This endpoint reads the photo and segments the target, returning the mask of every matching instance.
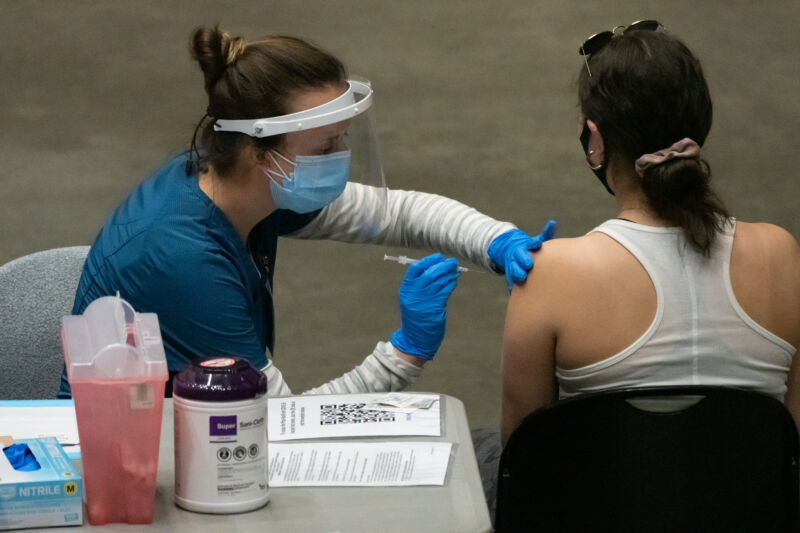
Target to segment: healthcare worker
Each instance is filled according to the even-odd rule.
[[[274,350],[273,284],[278,236],[427,248],[466,258],[475,263],[505,273],[508,284],[523,282],[532,264],[529,252],[553,235],[555,222],[549,222],[541,236],[530,237],[509,223],[496,221],[461,203],[440,196],[386,189],[371,111],[373,93],[370,83],[348,79],[341,61],[305,41],[287,36],[272,36],[250,43],[214,28],[198,28],[191,37],[191,53],[203,71],[209,104],[188,152],[172,158],[130,194],[105,223],[89,253],[76,294],[73,314],[81,313],[93,299],[117,292],[138,311],[158,313],[170,374],[167,393],[171,393],[171,377],[198,356],[244,356],[267,374],[270,396],[291,393],[279,371],[264,354]],[[456,282],[457,263],[438,254],[410,266],[400,291],[402,327],[352,371],[314,390],[332,393],[400,390],[418,378],[423,364],[434,356],[444,335],[446,301]],[[64,373],[59,397],[69,396],[69,386]]]

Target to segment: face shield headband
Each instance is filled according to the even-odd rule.
[[[226,131],[243,133],[252,137],[266,137],[316,128],[354,118],[367,110],[371,107],[373,93],[369,83],[355,80],[348,80],[348,89],[340,96],[328,102],[312,108],[281,116],[255,119],[235,120],[217,119],[213,126],[215,131]],[[362,97],[356,101],[355,95]]]
[[[316,211],[329,205],[336,214],[343,210],[354,227],[358,227],[361,235],[374,236],[383,231],[388,196],[381,162],[379,145],[374,118],[373,91],[369,81],[347,80],[346,90],[335,98],[315,107],[280,116],[239,120],[216,119],[214,131],[238,132],[257,138],[285,135],[285,143],[267,153],[269,162],[264,170],[270,180],[270,190],[275,207],[301,213]],[[336,140],[328,147],[330,139]]]

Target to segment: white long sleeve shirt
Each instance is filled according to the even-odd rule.
[[[464,204],[442,196],[413,191],[387,190],[350,182],[341,196],[324,208],[316,218],[303,228],[289,236],[301,239],[330,239],[344,242],[365,243],[432,249],[451,255],[455,255],[490,269],[491,261],[487,253],[491,240],[516,226],[495,220]],[[303,393],[308,394],[325,394],[399,391],[416,381],[423,369],[402,359],[389,342],[379,342],[362,363],[340,377]],[[293,394],[280,371],[270,360],[264,370],[268,379],[268,394],[273,397]]]

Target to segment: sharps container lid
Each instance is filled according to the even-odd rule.
[[[222,402],[248,400],[267,393],[267,377],[247,360],[239,358],[224,357],[211,359],[198,359],[194,361],[175,376],[173,382],[173,394],[185,399],[214,402]]]

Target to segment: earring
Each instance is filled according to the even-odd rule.
[[[592,165],[588,158],[595,153],[595,150],[589,150],[587,154],[587,158],[586,159],[589,166],[591,170],[598,170],[602,168],[603,167],[603,163],[602,162],[599,164],[595,166]]]

